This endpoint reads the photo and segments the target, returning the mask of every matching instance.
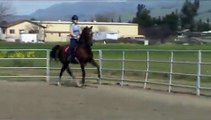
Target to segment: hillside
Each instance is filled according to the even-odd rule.
[[[151,9],[151,15],[156,17],[161,16],[163,16],[174,11],[178,10],[179,11],[181,9],[184,2],[182,1],[178,1],[178,4],[176,5],[174,5],[167,7],[168,6],[164,7],[156,7]],[[202,0],[200,4],[200,8],[198,12],[198,17],[197,15],[196,19],[201,19],[206,20],[208,17],[211,21],[211,1],[207,0]]]
[[[142,0],[144,1],[122,2],[86,2],[66,3],[68,2],[63,3],[55,4],[45,9],[40,9],[36,11],[30,15],[26,16],[13,16],[9,18],[10,20],[35,18],[39,20],[70,20],[70,17],[74,14],[80,15],[79,16],[81,21],[89,21],[94,18],[95,14],[103,14],[110,13],[106,15],[112,15],[112,16],[116,22],[120,15],[121,19],[122,17],[122,21],[127,22],[132,19],[135,15],[137,10],[137,5],[140,4],[145,4],[147,8],[151,10],[151,15],[154,17],[163,16],[176,10],[180,11],[181,8],[184,3],[185,0]],[[211,21],[211,1],[209,0],[201,0],[201,3],[198,16],[197,19],[201,19],[201,18],[205,20],[209,17]]]

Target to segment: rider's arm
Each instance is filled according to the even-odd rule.
[[[79,35],[81,35],[81,28],[79,26]]]
[[[76,37],[76,34],[75,36],[72,29],[70,29],[70,37]]]

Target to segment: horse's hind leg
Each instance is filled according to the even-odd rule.
[[[82,86],[84,86],[85,82],[85,77],[86,73],[85,70],[85,66],[82,62],[81,64],[80,67],[81,65],[82,77]]]
[[[75,80],[75,76],[73,75],[72,71],[68,65],[67,70],[68,73],[71,77],[72,75],[72,77],[76,82],[77,86],[80,87],[81,86],[77,80]]]
[[[63,65],[60,71],[59,78],[58,82],[57,83],[58,86],[61,86],[61,78],[65,69],[68,67],[68,64],[63,64]]]
[[[75,77],[72,72],[72,71],[68,65],[67,69],[67,73],[74,79],[75,79]]]

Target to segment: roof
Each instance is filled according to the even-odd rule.
[[[211,30],[207,31],[203,31],[202,33],[211,33]]]
[[[24,22],[28,22],[35,25],[39,26],[43,28],[45,28],[45,26],[42,26],[42,25],[35,22],[33,22],[29,20],[18,20],[20,21],[16,21],[8,23],[9,22],[4,21],[0,23],[0,27],[8,28],[9,27],[17,25]]]
[[[91,25],[89,24],[96,25],[132,25],[137,26],[137,24],[135,23],[126,23],[112,22],[80,22],[79,20],[78,24],[85,25]],[[36,23],[49,24],[69,24],[73,22],[67,21],[62,21],[58,20],[60,21],[32,21]]]
[[[125,37],[138,38],[145,38],[145,36],[143,35],[125,35],[121,37]]]

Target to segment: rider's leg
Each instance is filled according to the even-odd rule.
[[[70,61],[74,58],[74,49],[77,44],[77,40],[73,39],[71,39],[70,42],[69,51],[68,52],[68,56],[67,60]]]

